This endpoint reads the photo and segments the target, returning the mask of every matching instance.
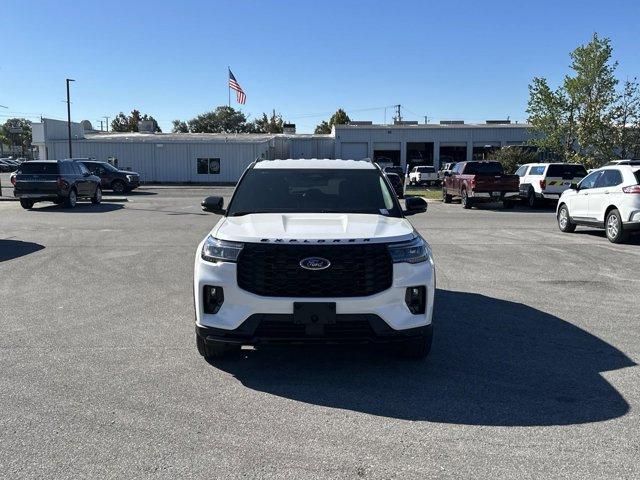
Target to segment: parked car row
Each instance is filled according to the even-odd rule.
[[[36,202],[49,201],[71,208],[75,207],[78,199],[83,198],[90,199],[92,203],[99,204],[102,200],[102,189],[110,189],[117,193],[125,193],[138,187],[140,183],[139,176],[136,172],[122,171],[105,162],[101,162],[89,159],[68,159],[65,160],[31,161],[21,164],[11,176],[10,180],[14,187],[14,196],[20,199],[21,206],[26,209],[31,209]]]
[[[4,173],[8,172],[12,172],[16,170],[25,159],[20,158],[16,159],[10,158],[0,158],[0,172]]]

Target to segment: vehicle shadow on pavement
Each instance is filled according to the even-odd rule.
[[[59,205],[51,204],[44,206],[35,205],[29,212],[65,213],[105,213],[123,209],[123,205],[119,203],[109,203],[103,202],[98,205],[96,205],[89,203],[82,203],[78,202],[74,208],[69,208]]]
[[[605,241],[605,245],[608,244],[613,246],[614,244],[610,243],[607,239],[605,231],[600,229],[579,229],[572,233],[575,235],[583,235],[588,236],[599,237]],[[622,245],[640,245],[640,232],[633,231],[629,237]]]
[[[248,388],[307,403],[399,419],[472,425],[517,426],[566,425],[601,421],[622,416],[629,411],[629,405],[616,389],[603,378],[600,373],[636,365],[628,357],[614,347],[583,330],[559,318],[523,304],[501,300],[478,294],[441,290],[437,292],[433,350],[426,361],[401,360],[374,348],[289,347],[243,350],[239,357],[212,362],[213,366],[231,374]]]
[[[0,262],[9,260],[34,253],[45,248],[43,245],[31,242],[25,242],[17,240],[5,239],[0,239]]]

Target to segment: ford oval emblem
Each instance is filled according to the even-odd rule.
[[[324,258],[318,257],[309,257],[301,260],[299,264],[302,268],[309,270],[323,270],[327,268],[331,265],[330,261]]]

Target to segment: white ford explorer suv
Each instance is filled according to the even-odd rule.
[[[432,321],[435,287],[435,269],[429,245],[415,230],[404,215],[426,211],[427,205],[423,198],[406,198],[404,212],[385,177],[376,165],[366,160],[293,159],[256,161],[244,172],[226,210],[221,197],[208,197],[202,203],[203,210],[224,215],[197,248],[195,260],[194,285],[197,349],[205,358],[215,358],[246,345],[269,343],[395,343],[406,356],[424,358],[429,352],[432,340]]]
[[[562,194],[558,202],[557,217],[559,227],[562,232],[574,232],[577,225],[582,225],[605,229],[607,237],[612,243],[623,243],[628,237],[630,232],[634,230],[640,230],[640,166],[621,165],[601,168],[590,173],[576,186],[572,186]]]

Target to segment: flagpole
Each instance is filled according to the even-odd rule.
[[[229,84],[230,72],[230,68],[228,65],[228,79],[227,83],[228,89],[228,105],[230,109],[230,93],[231,89]]]

